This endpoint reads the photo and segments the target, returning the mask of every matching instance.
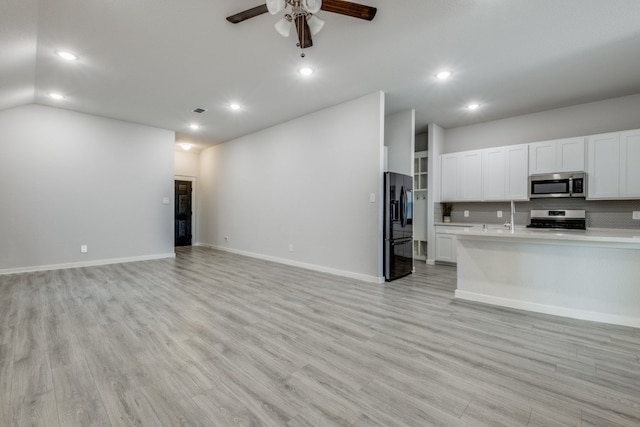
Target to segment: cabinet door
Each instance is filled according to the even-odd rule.
[[[529,174],[535,174],[558,172],[557,167],[557,141],[553,140],[554,141],[546,141],[533,143],[529,144]]]
[[[436,236],[436,252],[435,259],[438,261],[452,262],[456,262],[456,237],[451,234],[441,234],[437,233]]]
[[[445,154],[441,156],[441,201],[454,201],[459,199],[459,166],[460,166],[458,153],[453,153],[451,154]]]
[[[486,201],[505,200],[505,190],[506,184],[505,179],[507,175],[505,169],[506,164],[505,153],[505,149],[502,147],[483,150],[482,157],[482,185],[483,189],[482,194],[482,199]]]
[[[610,133],[608,134],[594,135],[588,137],[588,166],[587,171],[588,186],[587,190],[589,199],[610,199],[619,197],[620,133]]]
[[[458,153],[460,154],[460,173],[459,188],[460,200],[471,201],[478,201],[482,200],[482,161],[481,150],[475,150]]]
[[[557,141],[558,148],[557,152],[558,160],[557,167],[558,165],[558,172],[562,172],[585,171],[585,137],[577,137],[573,138],[562,139]]]
[[[620,198],[640,198],[640,129],[631,131],[621,132],[620,137]]]
[[[522,145],[508,146],[505,150],[506,163],[505,174],[505,200],[528,200],[528,164],[528,153],[529,155],[528,145],[524,144]]]

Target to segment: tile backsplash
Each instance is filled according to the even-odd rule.
[[[640,220],[632,220],[632,211],[640,211],[640,200],[627,200],[595,201],[580,199],[563,198],[561,199],[536,199],[529,201],[516,202],[515,206],[516,210],[515,221],[516,225],[521,226],[529,224],[530,220],[530,211],[534,209],[577,209],[586,211],[587,228],[596,228],[640,229]],[[510,218],[510,202],[458,202],[453,204],[452,222],[459,223],[473,223],[502,224]],[[440,203],[436,203],[434,211],[435,217],[435,222],[442,222],[442,208]],[[497,217],[497,210],[503,210],[503,218]],[[464,217],[464,210],[469,210],[469,217]]]

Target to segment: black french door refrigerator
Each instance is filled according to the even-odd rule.
[[[413,268],[413,236],[412,232],[413,212],[413,177],[391,172],[385,172],[384,177],[384,260],[383,269],[386,282],[411,274]]]

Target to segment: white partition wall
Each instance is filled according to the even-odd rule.
[[[206,245],[248,255],[376,282],[381,278],[382,235],[380,198],[382,190],[384,103],[384,93],[377,92],[355,100],[341,104],[205,150],[200,154],[200,220],[198,241]]]

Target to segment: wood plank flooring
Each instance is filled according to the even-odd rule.
[[[0,276],[0,426],[131,426],[359,426],[640,426],[640,329],[558,318],[454,300],[455,267],[418,265],[416,274],[383,286],[294,268],[198,247],[177,249],[177,258],[107,266]]]

